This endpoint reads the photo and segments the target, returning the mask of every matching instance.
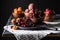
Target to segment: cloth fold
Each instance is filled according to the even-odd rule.
[[[15,36],[17,40],[40,40],[46,36],[51,33],[60,33],[60,31],[48,30],[15,30],[11,29],[11,26],[15,26],[13,25],[7,25],[9,26],[4,26],[4,29],[10,32]]]

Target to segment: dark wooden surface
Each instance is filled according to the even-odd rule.
[[[60,40],[60,34],[50,34],[45,37],[40,40]],[[4,40],[18,40],[13,36],[15,35],[9,34],[11,35],[8,34],[6,35],[5,35],[1,38]]]

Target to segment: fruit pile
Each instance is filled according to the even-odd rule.
[[[12,14],[14,18],[23,17],[24,17],[24,13],[23,12],[22,7],[19,7],[14,9]]]
[[[22,18],[24,19],[20,18],[16,18],[18,19],[13,19],[12,18],[11,23],[18,26],[26,27],[30,27],[35,25],[35,23],[34,23],[28,18]]]
[[[26,9],[23,13],[22,7],[18,7],[18,10],[16,7],[14,10],[12,16],[13,14],[14,19],[11,20],[11,23],[19,26],[26,27],[32,27],[33,25],[33,28],[36,24],[38,19],[39,20],[40,20],[40,14],[38,10],[36,9],[34,4],[32,2],[30,5],[29,3],[28,9]],[[39,22],[40,21],[38,21],[38,22]]]

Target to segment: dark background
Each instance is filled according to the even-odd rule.
[[[0,19],[0,23],[1,27],[0,25],[1,30],[0,31],[4,30],[3,29],[3,26],[7,24],[6,23],[8,19],[12,12],[12,8],[13,9],[17,7],[21,6],[23,9],[24,11],[26,9],[28,4],[32,2],[36,4],[37,8],[40,8],[38,9],[43,10],[48,7],[49,8],[54,9],[56,13],[56,14],[60,13],[60,1],[58,0],[1,0],[0,3],[1,4],[0,7],[1,8],[0,11],[1,9],[0,17],[1,15]]]

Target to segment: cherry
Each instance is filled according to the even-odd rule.
[[[13,26],[10,27],[13,28]]]
[[[21,24],[23,25],[21,26],[26,27],[26,24],[24,23]]]

